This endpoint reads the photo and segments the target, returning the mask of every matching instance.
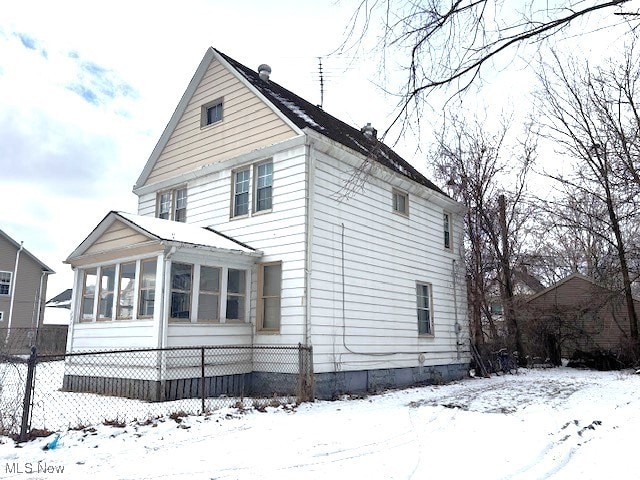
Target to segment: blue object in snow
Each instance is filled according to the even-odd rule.
[[[60,436],[58,433],[55,438],[45,446],[44,450],[48,450],[55,449],[57,445]]]

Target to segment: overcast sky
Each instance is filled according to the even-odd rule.
[[[50,278],[48,299],[72,285],[72,272],[62,262],[110,210],[137,211],[132,188],[207,48],[211,45],[253,69],[263,62],[273,67],[272,79],[312,102],[320,103],[317,56],[325,56],[340,45],[355,1],[299,0],[242,1],[200,0],[173,1],[115,0],[106,3],[66,0],[19,0],[3,5],[0,28],[0,227],[58,273]],[[396,102],[375,87],[377,60],[364,57],[352,64],[347,58],[330,57],[323,60],[326,77],[324,109],[357,128],[369,122],[381,130],[387,125]],[[415,150],[398,144],[398,152],[425,172],[424,158],[414,158]],[[504,90],[494,83],[486,93],[487,98],[505,97]]]

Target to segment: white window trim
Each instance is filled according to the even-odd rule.
[[[1,323],[4,319],[4,311],[0,311],[0,321]]]
[[[444,249],[449,251],[453,251],[453,227],[452,222],[453,218],[451,213],[445,210],[443,213],[443,245],[442,243]],[[446,231],[444,228],[444,220],[445,216],[448,217],[448,222],[447,226],[448,228]],[[449,237],[448,239],[449,245],[447,246],[445,242],[446,238],[447,231]]]
[[[273,211],[275,186],[275,172],[273,158],[268,158],[235,168],[231,172],[230,219],[235,219],[244,218],[271,213]],[[268,164],[269,162],[272,166],[271,177],[271,208],[257,211],[257,170],[260,165]],[[247,213],[235,215],[236,183],[236,174],[244,171],[248,171],[249,175],[248,198]]]
[[[0,273],[4,274],[8,274],[9,278],[8,288],[8,292],[5,294],[0,294],[0,296],[10,296],[11,294],[13,279],[13,272],[7,271],[0,271]]]
[[[408,217],[409,215],[409,194],[403,191],[396,188],[392,188],[392,211],[396,214]],[[397,196],[402,196],[405,200],[405,210],[403,211],[396,209],[396,205],[395,198]]]
[[[431,283],[422,281],[417,281],[415,289],[416,307],[416,320],[418,321],[417,328],[418,333],[419,337],[428,338],[434,337],[434,330],[435,326],[434,321],[433,293],[433,286]],[[420,332],[420,325],[418,315],[419,310],[421,310],[417,303],[418,297],[418,287],[425,286],[428,288],[428,297],[429,303],[428,307],[429,317],[429,332]]]
[[[160,218],[161,199],[163,195],[168,194],[170,195],[169,218],[166,220],[176,221],[177,215],[177,195],[178,191],[186,190],[185,201],[185,215],[184,222],[186,222],[187,217],[187,213],[189,193],[187,185],[182,185],[177,187],[169,189],[162,190],[156,193],[156,198],[155,217]]]

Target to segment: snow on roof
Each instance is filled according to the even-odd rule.
[[[163,240],[171,242],[186,243],[193,245],[214,248],[218,248],[222,250],[231,250],[240,251],[244,253],[255,253],[256,249],[214,230],[206,227],[200,227],[188,223],[176,222],[160,218],[138,215],[122,212],[112,212],[133,224],[159,240]]]
[[[196,226],[191,224],[173,221],[147,216],[143,216],[121,212],[111,212],[138,227],[157,239],[172,242],[188,244],[226,250],[237,251],[245,253],[256,253],[256,249],[220,233],[210,228]]]

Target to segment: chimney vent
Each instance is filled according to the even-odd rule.
[[[261,64],[258,68],[258,71],[260,79],[266,82],[270,80],[269,79],[271,73],[271,69],[269,65],[265,64]]]
[[[371,126],[371,123],[367,123],[363,128],[362,126],[361,131],[364,135],[370,139],[376,139],[377,137],[377,130]]]

